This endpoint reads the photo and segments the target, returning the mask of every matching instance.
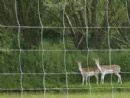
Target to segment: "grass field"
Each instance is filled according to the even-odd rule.
[[[106,83],[102,85],[102,84],[97,85],[94,83],[91,84],[91,90],[89,86],[90,85],[85,85],[77,84],[69,85],[68,94],[67,96],[66,92],[66,87],[65,87],[61,85],[59,86],[61,87],[56,87],[60,89],[58,90],[50,89],[50,90],[48,89],[45,94],[43,91],[33,91],[31,92],[23,91],[23,93],[19,92],[15,92],[11,91],[12,92],[6,92],[8,91],[4,92],[5,91],[0,92],[0,98],[130,98],[130,84],[129,82],[125,82],[122,84],[113,83],[113,89],[111,83]],[[48,83],[48,87],[51,88],[55,88],[55,86],[51,85],[50,84],[50,87]],[[65,88],[65,89],[62,90],[62,88]]]
[[[103,93],[95,92],[96,93],[91,93],[91,96],[90,93],[74,93],[68,94],[68,97],[67,96],[65,93],[53,94],[55,93],[46,93],[44,97],[44,93],[26,93],[22,94],[12,93],[9,94],[5,93],[0,94],[0,98],[126,98],[130,98],[130,93],[128,92],[119,92],[121,93],[117,92],[114,92],[114,94],[110,93],[112,92],[107,92]]]

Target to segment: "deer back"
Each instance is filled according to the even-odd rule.
[[[103,65],[101,66],[102,70],[111,70],[120,72],[121,69],[119,65],[114,65],[116,64],[112,65]]]

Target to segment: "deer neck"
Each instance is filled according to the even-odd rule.
[[[82,66],[83,65],[79,64],[78,63],[79,71],[82,72]]]
[[[102,69],[99,63],[96,64],[98,69],[101,71],[102,71]]]

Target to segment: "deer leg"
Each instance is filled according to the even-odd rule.
[[[98,84],[98,75],[95,75],[96,79],[96,83]]]
[[[82,85],[84,85],[85,78],[86,77],[82,76]]]
[[[105,74],[102,74],[101,77],[101,84],[104,84],[104,80]]]
[[[118,82],[116,83],[120,83],[120,76],[117,74],[116,74],[118,78]]]
[[[88,77],[87,75],[86,77],[86,86],[88,83],[87,84],[88,79],[87,81]]]
[[[118,73],[115,74],[118,76],[118,83],[122,83],[121,75]]]
[[[120,77],[120,83],[122,84],[121,74]]]
[[[90,77],[89,75],[88,79],[89,85],[90,83]]]

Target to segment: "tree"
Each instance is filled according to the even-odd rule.
[[[40,40],[41,32],[41,26],[39,16],[40,13],[40,15],[43,26],[44,26],[43,31],[44,38],[50,38],[48,37],[53,36],[55,37],[58,33],[58,37],[61,37],[63,33],[62,29],[58,27],[63,27],[63,19],[64,19],[66,27],[70,27],[65,29],[66,31],[65,35],[66,39],[68,38],[72,40],[75,46],[79,49],[87,49],[87,40],[89,40],[89,48],[108,48],[107,43],[108,25],[112,27],[124,26],[128,25],[129,9],[129,0],[127,0],[127,6],[128,16],[127,18],[126,9],[126,5],[125,1],[119,0],[118,1],[108,0],[103,1],[103,0],[85,0],[80,1],[76,0],[67,0],[66,2],[61,0],[43,0],[45,1],[39,0],[39,6],[38,5],[38,1],[36,0],[31,0],[28,4],[28,0],[1,0],[0,7],[0,12],[1,12],[0,16],[1,20],[0,19],[0,24],[5,26],[9,25],[14,26],[18,26],[17,20],[16,17],[16,11],[17,13],[17,17],[19,21],[20,26],[28,26],[26,27],[20,27],[21,39],[22,42],[21,47],[25,49],[29,47],[29,49],[37,45],[37,44],[41,39]],[[130,39],[125,37],[128,34],[126,32],[124,35],[120,27],[115,29],[116,32],[112,33],[111,38],[116,43],[120,42],[120,41],[116,39],[128,39]],[[121,35],[121,38],[117,38],[117,32]],[[127,40],[123,40],[126,42],[124,43],[129,43],[129,41]],[[113,48],[119,46],[116,46],[111,44]],[[4,32],[4,29],[1,29],[1,32]],[[39,8],[40,12],[39,14],[38,11],[38,6]],[[57,27],[54,29],[50,27],[52,27]],[[89,29],[85,28],[89,26]],[[17,33],[17,30],[13,31]],[[124,31],[128,32],[129,30]],[[125,45],[129,46],[128,44]],[[65,11],[64,9],[65,6]]]

